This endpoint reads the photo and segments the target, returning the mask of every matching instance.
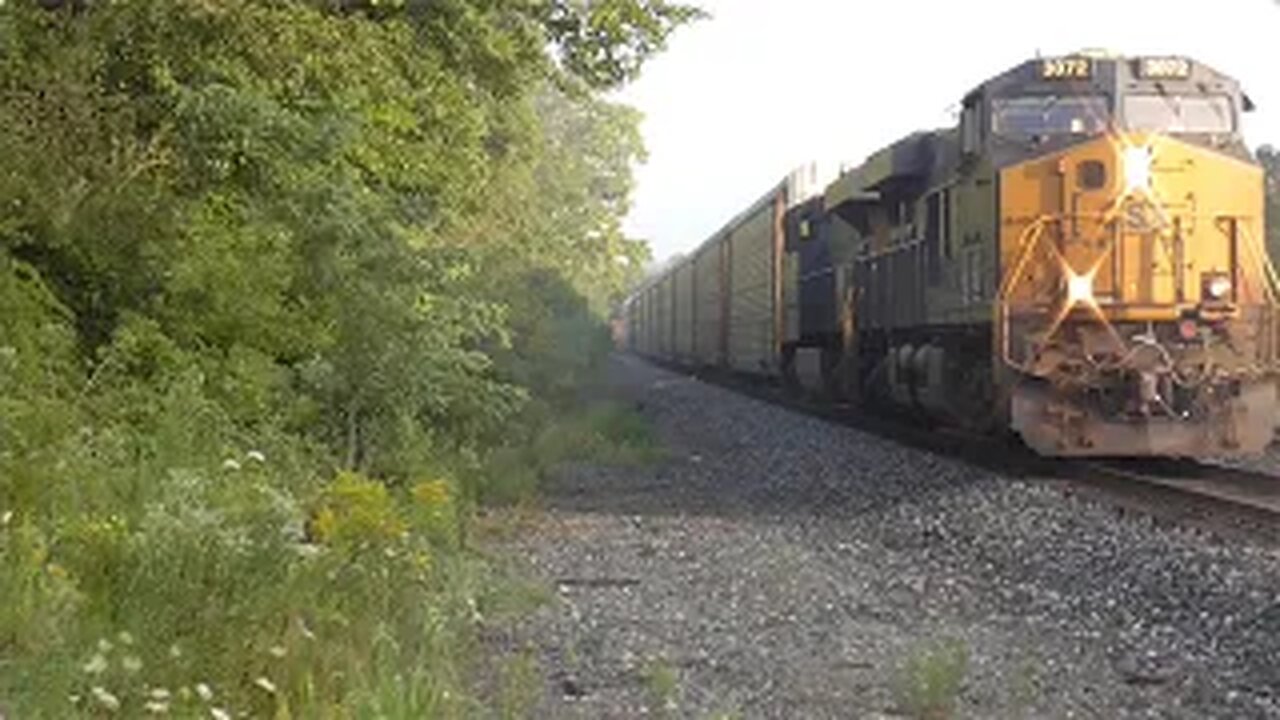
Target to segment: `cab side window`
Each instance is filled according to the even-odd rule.
[[[980,149],[982,137],[982,108],[979,96],[971,96],[964,101],[961,119],[961,146],[962,154],[966,156],[977,154]]]

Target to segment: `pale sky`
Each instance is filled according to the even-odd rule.
[[[643,132],[650,159],[636,170],[637,188],[626,230],[651,242],[655,261],[691,250],[798,165],[811,161],[857,163],[880,147],[912,131],[953,124],[950,113],[964,93],[986,79],[1036,55],[1062,54],[1095,47],[1128,55],[1180,53],[1240,79],[1260,110],[1244,116],[1244,131],[1251,145],[1280,144],[1280,5],[1274,0],[873,0],[689,0],[709,10],[714,17],[677,32],[668,51],[648,64],[641,78],[616,96],[644,113]]]

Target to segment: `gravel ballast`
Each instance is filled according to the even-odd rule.
[[[495,640],[506,649],[533,647],[545,685],[538,717],[626,718],[655,715],[704,718],[720,712],[746,718],[882,718],[906,716],[928,692],[906,682],[905,664],[939,643],[949,642],[968,658],[963,670],[935,674],[961,680],[954,716],[973,718],[1280,718],[1280,552],[1260,541],[1212,539],[1188,528],[1162,527],[1141,516],[1121,515],[1103,501],[1064,494],[1057,484],[1002,476],[765,403],[621,356],[613,362],[614,391],[651,420],[667,458],[644,467],[569,466],[545,489],[546,512],[502,549],[526,559],[534,577],[553,588],[556,599]]]

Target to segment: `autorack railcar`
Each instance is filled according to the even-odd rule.
[[[1263,172],[1242,138],[1241,119],[1253,106],[1236,79],[1185,57],[1130,57],[1090,52],[1029,60],[982,83],[964,96],[955,127],[911,133],[826,183],[811,165],[784,179],[684,259],[628,300],[635,350],[664,360],[765,376],[862,405],[890,406],[940,422],[984,432],[1011,430],[1041,454],[1065,456],[1222,456],[1259,453],[1272,439],[1276,412],[1277,279],[1264,247]]]

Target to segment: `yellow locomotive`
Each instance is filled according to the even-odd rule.
[[[827,183],[811,166],[789,176],[674,267],[647,282],[626,304],[626,337],[635,351],[677,363],[717,366],[771,377],[863,405],[889,406],[942,422],[984,430],[1010,429],[1041,454],[1068,456],[1223,456],[1258,453],[1272,440],[1275,409],[1277,279],[1263,247],[1263,173],[1243,141],[1239,122],[1252,105],[1235,80],[1190,58],[1084,54],[1031,60],[985,82],[964,97],[957,127],[911,134]]]

